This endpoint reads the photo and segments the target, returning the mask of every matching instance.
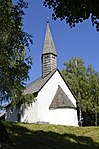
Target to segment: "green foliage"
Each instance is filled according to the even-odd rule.
[[[28,74],[31,67],[32,62],[32,58],[29,56],[28,58],[26,55],[26,50],[29,50],[29,43],[32,43],[32,39],[31,38],[32,36],[23,31],[23,23],[24,9],[28,7],[28,3],[24,2],[23,0],[19,0],[16,5],[11,1],[13,0],[0,0],[0,98],[1,104],[3,100],[9,100],[14,99],[18,96],[20,95],[21,96],[24,89],[25,89],[24,85],[28,78],[29,80],[29,76]]]
[[[82,113],[84,118],[86,119],[85,113],[89,116],[88,117],[87,119],[90,119],[91,115],[94,115],[94,117],[97,117],[92,119],[92,123],[91,120],[89,124],[88,120],[86,123],[88,122],[88,125],[95,125],[95,121],[98,121],[99,111],[99,73],[92,69],[91,65],[90,65],[87,67],[85,67],[83,59],[79,58],[73,58],[67,62],[64,63],[65,67],[66,68],[61,71],[63,72],[61,72],[65,79],[71,90],[75,96],[77,100],[77,104],[79,109],[82,109]],[[80,114],[78,112],[78,114],[80,118]]]
[[[17,104],[20,108],[22,104],[23,109],[24,108],[28,108],[26,107],[31,105],[34,100],[35,102],[35,96],[32,94],[25,94],[27,95],[23,94],[18,95],[20,94],[18,94],[15,98],[14,96],[13,99],[11,102],[11,107],[15,106],[16,108]]]
[[[30,148],[37,149],[74,149],[72,148],[81,149],[98,149],[99,147],[99,128],[97,127],[74,127],[62,126],[43,124],[29,124],[15,123],[11,123],[5,122],[4,124],[8,132],[10,140],[8,142],[4,143],[1,144],[2,149],[24,149],[22,148],[28,149],[32,149]]]
[[[55,21],[58,18],[60,18],[60,20],[64,20],[65,18],[67,25],[68,23],[71,28],[74,27],[75,27],[76,24],[80,22],[84,22],[83,21],[88,19],[91,18],[92,25],[95,26],[96,26],[96,30],[99,31],[99,1],[97,0],[88,0],[90,1],[86,0],[44,0],[44,6],[49,8],[50,10],[52,7],[53,11],[52,17]]]

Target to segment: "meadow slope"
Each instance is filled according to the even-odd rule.
[[[62,126],[58,125],[40,124],[29,124],[17,123],[7,122],[3,122],[9,134],[9,141],[5,143],[0,143],[0,149],[75,149],[99,149],[99,127],[78,127]]]

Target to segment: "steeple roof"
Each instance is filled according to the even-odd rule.
[[[49,25],[49,23],[47,20],[47,24],[45,37],[43,50],[42,54],[53,53],[51,54],[57,55],[55,47],[51,33]]]

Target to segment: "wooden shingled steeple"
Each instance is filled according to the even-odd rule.
[[[49,25],[49,21],[47,20],[46,32],[45,37],[43,49],[42,54],[42,76],[43,78],[47,76],[50,72],[53,72],[51,71],[57,68],[57,64],[56,60],[57,56],[55,47],[54,43],[50,29]]]

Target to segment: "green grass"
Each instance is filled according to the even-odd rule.
[[[6,127],[9,134],[9,136],[10,140],[8,142],[0,144],[0,149],[99,149],[99,127],[72,127],[52,125],[44,124],[32,124],[14,123],[4,122],[4,124]]]

